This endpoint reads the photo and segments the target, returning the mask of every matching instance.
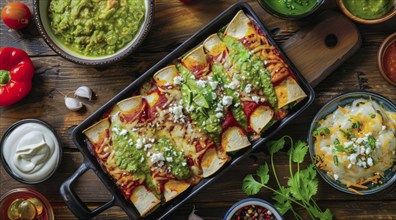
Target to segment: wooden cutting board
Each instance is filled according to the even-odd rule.
[[[317,16],[317,22],[310,26],[302,29],[286,41],[281,46],[284,51],[297,68],[309,83],[314,87],[318,84],[350,57],[361,47],[361,39],[359,31],[353,22],[343,15],[333,11],[325,11],[325,12]]]

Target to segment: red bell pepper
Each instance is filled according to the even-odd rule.
[[[34,67],[32,62],[26,52],[20,49],[14,48],[0,48],[0,106],[6,106],[11,105],[17,102],[26,96],[30,91],[32,87],[32,78],[34,74]]]

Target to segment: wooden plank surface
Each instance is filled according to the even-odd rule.
[[[31,187],[43,193],[51,202],[57,219],[76,219],[67,208],[59,194],[59,185],[78,168],[82,161],[82,157],[73,144],[70,138],[70,132],[74,127],[149,68],[225,9],[237,1],[217,0],[204,0],[185,5],[176,0],[156,0],[154,24],[147,38],[139,49],[134,54],[123,61],[107,68],[96,68],[80,66],[67,61],[56,55],[39,36],[33,25],[21,33],[10,30],[0,21],[0,47],[9,46],[25,49],[31,57],[36,69],[33,90],[24,100],[12,106],[0,108],[0,136],[13,123],[24,118],[39,118],[52,124],[61,137],[65,150],[60,170],[52,179],[42,184],[31,186],[17,182],[8,175],[3,168],[0,168],[0,195],[11,189],[18,187]],[[377,92],[396,102],[396,89],[383,80],[377,69],[376,57],[378,49],[383,39],[396,30],[395,19],[380,25],[357,25],[362,35],[362,46],[354,56],[348,60],[315,88],[317,98],[312,106],[284,129],[277,136],[288,134],[297,139],[305,140],[309,124],[319,108],[330,99],[342,92],[362,90]],[[253,154],[231,170],[219,180],[209,186],[174,213],[169,219],[186,219],[193,206],[199,209],[197,213],[207,219],[220,219],[232,204],[246,197],[241,190],[242,178],[246,175],[255,171],[258,165],[268,161],[268,156],[259,151]],[[321,207],[330,207],[337,219],[396,219],[396,190],[395,185],[385,192],[373,196],[365,197],[349,195],[336,191],[320,179],[319,184],[318,200]],[[273,31],[275,40],[281,44],[302,28],[306,27],[313,20],[297,21],[288,21],[273,17],[264,12],[255,1],[251,0],[249,2],[268,29]],[[102,204],[109,199],[110,195],[93,172],[88,172],[76,183],[75,190],[91,208]],[[63,98],[55,89],[68,94],[81,85],[86,85],[92,88],[97,95],[96,99],[90,103],[86,103],[86,109],[80,112],[70,112],[63,106]],[[113,207],[97,217],[97,219],[127,219],[124,213],[119,207]],[[275,158],[276,167],[280,170],[280,176],[287,176],[287,157],[284,152]],[[328,0],[320,10],[332,9],[338,11],[334,0]],[[255,196],[271,201],[271,194],[266,190]],[[2,0],[0,7],[11,0]],[[24,0],[30,7],[32,1]]]

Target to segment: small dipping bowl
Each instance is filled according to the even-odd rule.
[[[7,214],[9,206],[10,206],[13,201],[17,199],[21,199],[25,200],[31,198],[35,198],[39,200],[41,202],[42,206],[42,212],[39,217],[39,219],[46,220],[52,220],[54,219],[54,215],[52,207],[46,198],[40,193],[32,189],[26,188],[17,188],[9,191],[2,195],[0,199],[0,219],[5,219],[3,220],[9,219]]]
[[[306,12],[299,14],[288,14],[278,11],[271,6],[267,1],[273,2],[274,3],[279,0],[257,0],[257,1],[262,8],[267,12],[274,16],[284,19],[291,20],[295,20],[302,19],[311,15],[326,1],[324,0],[317,0],[316,4],[309,10]]]
[[[0,147],[1,161],[3,166],[9,175],[18,181],[23,183],[30,184],[37,184],[45,181],[52,177],[54,173],[55,173],[61,162],[62,154],[62,144],[59,137],[54,129],[47,123],[43,121],[36,119],[24,119],[19,121],[18,121],[10,126],[5,132],[0,142]],[[44,177],[37,180],[29,180],[22,177],[13,171],[12,167],[17,168],[7,163],[6,157],[4,151],[8,150],[6,144],[7,140],[13,131],[23,125],[28,124],[26,123],[30,123],[37,124],[43,126],[51,131],[55,138],[58,145],[58,149],[55,149],[50,156],[57,157],[51,172]],[[57,152],[54,151],[57,150],[58,155],[52,155]],[[13,153],[15,154],[16,149]],[[42,165],[45,166],[46,164]]]
[[[342,12],[350,19],[359,23],[366,24],[375,24],[383,22],[390,19],[391,18],[396,15],[396,9],[395,4],[390,10],[390,11],[381,17],[374,19],[366,19],[358,17],[351,13],[348,9],[344,3],[345,0],[337,0],[337,3]],[[364,2],[363,0],[361,1]]]
[[[276,208],[271,204],[266,201],[260,199],[254,198],[249,198],[240,201],[234,204],[227,212],[223,220],[231,220],[234,214],[239,210],[247,206],[251,206],[254,205],[254,206],[266,209],[272,213],[276,220],[283,220],[283,218],[282,216]]]
[[[396,57],[396,32],[386,38],[381,45],[380,48],[378,52],[378,67],[381,74],[384,78],[384,79],[388,81],[391,85],[396,86],[396,74],[394,75],[392,79],[389,75],[389,68],[388,70],[390,64],[388,64],[388,68],[386,68],[386,66],[385,62],[392,62],[389,60],[384,60],[386,59],[390,59],[391,56]],[[393,62],[394,64],[394,72],[396,72],[396,59],[395,57]],[[384,58],[386,54],[387,58]]]
[[[324,105],[318,112],[315,116],[310,126],[308,137],[308,141],[309,151],[312,163],[316,164],[315,155],[316,157],[315,144],[315,139],[312,134],[314,130],[318,127],[318,122],[323,119],[328,115],[332,113],[340,106],[344,106],[350,104],[355,100],[361,98],[369,100],[373,100],[383,107],[386,111],[396,112],[396,105],[386,98],[378,94],[370,92],[358,91],[360,92],[352,92],[343,94],[336,97],[331,100]],[[369,195],[374,194],[380,192],[393,185],[396,181],[396,171],[394,171],[395,163],[394,165],[385,171],[383,177],[381,178],[382,184],[374,184],[370,183],[367,189],[358,190],[360,195]],[[315,166],[316,169],[320,176],[330,185],[334,188],[340,191],[350,194],[356,195],[356,193],[349,190],[347,186],[339,181],[331,178],[327,175],[325,171]]]

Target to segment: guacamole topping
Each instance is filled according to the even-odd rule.
[[[179,150],[172,144],[170,140],[164,137],[160,137],[156,142],[153,138],[142,138],[122,127],[116,124],[112,129],[112,139],[115,152],[116,164],[119,168],[130,172],[137,176],[145,178],[147,186],[153,190],[156,190],[151,178],[151,171],[149,165],[150,163],[154,163],[160,167],[166,165],[167,171],[173,174],[178,179],[186,179],[192,175],[183,152]],[[153,142],[146,143],[144,140],[148,140],[149,139]]]
[[[143,0],[50,0],[48,11],[48,15],[51,29],[56,37],[67,47],[72,50],[85,56],[98,57],[114,54],[134,39],[144,19],[145,11],[145,5]]]
[[[394,0],[344,0],[343,2],[345,6],[349,11],[352,14],[360,18],[365,19],[376,19],[381,17],[388,13],[394,5]]]
[[[224,91],[226,96],[228,96],[232,97],[232,101],[233,105],[229,106],[232,114],[238,123],[245,129],[247,129],[247,123],[248,125],[247,119],[243,110],[243,109],[239,95],[232,89],[226,86],[231,83],[229,79],[227,77],[225,72],[223,68],[220,64],[215,64],[213,65],[212,66],[212,71],[214,75],[214,81],[219,82]]]
[[[182,77],[184,78],[184,82],[181,87],[182,96],[183,104],[183,108],[189,112],[192,119],[197,122],[198,128],[202,130],[214,139],[217,144],[219,143],[219,139],[222,129],[220,119],[224,117],[222,105],[220,108],[212,108],[218,104],[217,96],[213,89],[209,83],[204,83],[200,84],[195,78],[192,72],[191,72],[182,65],[178,64],[178,68],[180,72]]]
[[[229,56],[232,58],[233,66],[241,75],[246,80],[242,80],[242,83],[240,89],[242,92],[245,88],[248,81],[251,85],[257,89],[261,89],[264,93],[271,107],[275,109],[278,107],[277,101],[277,97],[275,92],[274,87],[271,81],[271,75],[266,69],[262,60],[256,55],[252,53],[240,42],[236,39],[231,37],[225,36],[220,36],[230,51]]]
[[[183,152],[176,149],[169,139],[168,139],[164,137],[160,137],[157,142],[156,147],[160,153],[162,153],[166,161],[168,171],[172,173],[177,179],[186,179],[191,176],[192,173],[187,165],[187,161],[186,160]]]
[[[277,12],[286,15],[301,15],[309,12],[318,2],[318,0],[260,0]],[[359,1],[361,0],[356,0]]]

